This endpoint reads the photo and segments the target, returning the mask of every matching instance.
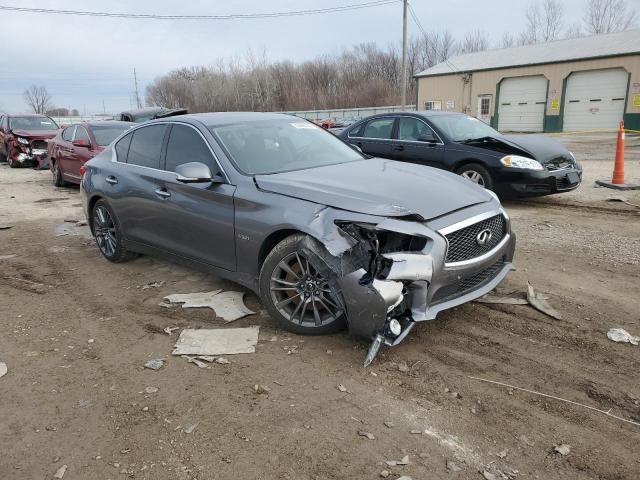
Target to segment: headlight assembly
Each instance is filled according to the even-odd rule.
[[[527,169],[534,170],[544,170],[544,167],[537,161],[530,158],[525,157],[516,155],[508,155],[500,159],[501,164],[506,167]]]
[[[18,142],[24,145],[29,145],[29,141],[27,139],[20,137],[18,137],[16,138]]]

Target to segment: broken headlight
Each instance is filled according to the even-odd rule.
[[[29,145],[29,141],[27,139],[20,137],[16,137],[17,142],[18,142],[24,145]]]

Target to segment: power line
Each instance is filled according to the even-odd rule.
[[[148,14],[121,13],[107,12],[51,9],[22,7],[0,5],[0,10],[29,13],[101,17],[118,18],[146,19],[153,20],[229,20],[252,19],[287,17],[322,14],[340,12],[380,6],[399,2],[401,0],[376,0],[363,3],[344,5],[319,9],[276,12],[220,15],[170,15]]]

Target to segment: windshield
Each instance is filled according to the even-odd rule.
[[[485,137],[491,137],[502,136],[499,132],[476,118],[464,115],[434,115],[429,117],[429,121],[434,125],[453,141],[461,141]]]
[[[17,130],[29,130],[33,131],[38,130],[55,130],[59,128],[55,121],[48,117],[42,117],[27,116],[23,117],[9,117],[9,128]]]
[[[216,127],[210,127],[210,131],[216,136],[228,153],[238,169],[248,175],[274,173],[311,168],[334,164],[363,160],[363,155],[347,145],[332,134],[308,121],[292,119],[240,123]]]
[[[96,141],[99,146],[107,146],[116,138],[122,133],[132,127],[128,125],[92,125],[91,128],[94,137]]]

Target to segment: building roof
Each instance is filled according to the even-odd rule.
[[[640,53],[640,28],[616,33],[598,35],[573,39],[561,40],[545,43],[484,51],[455,56],[415,75],[421,77],[512,67],[552,63]]]

